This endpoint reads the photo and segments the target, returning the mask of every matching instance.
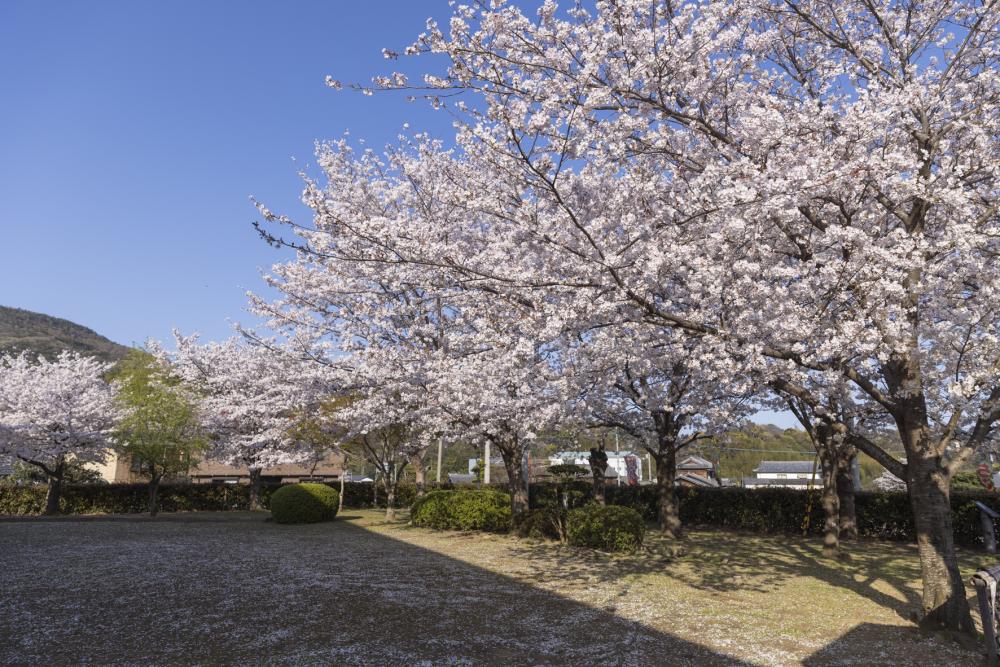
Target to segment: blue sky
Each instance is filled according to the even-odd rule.
[[[259,239],[250,224],[258,217],[248,198],[252,195],[277,212],[302,218],[300,169],[310,169],[315,140],[338,138],[346,131],[375,148],[393,140],[404,123],[442,137],[451,133],[448,117],[396,95],[365,96],[324,86],[325,77],[361,82],[395,68],[410,72],[434,66],[426,61],[390,63],[381,56],[383,46],[400,51],[422,31],[428,15],[445,22],[450,12],[446,0],[363,2],[104,1],[91,3],[3,0],[0,13],[0,303],[67,318],[124,344],[169,338],[172,327],[213,339],[231,335],[231,321],[254,323],[245,309],[245,291],[262,289],[260,272],[283,257]],[[782,415],[765,420],[791,425]]]

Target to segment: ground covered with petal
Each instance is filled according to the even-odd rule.
[[[152,519],[133,517],[88,517],[0,520],[0,665],[342,664],[347,665],[977,665],[980,654],[943,637],[919,633],[909,618],[919,606],[919,569],[915,550],[910,546],[870,542],[853,545],[848,562],[821,558],[819,541],[702,531],[692,532],[681,550],[652,534],[639,554],[619,556],[495,535],[436,532],[383,521],[376,512],[348,510],[333,523],[285,526],[266,521],[267,513],[172,514]],[[985,556],[964,554],[963,574],[968,576]]]

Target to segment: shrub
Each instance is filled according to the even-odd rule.
[[[448,490],[438,490],[428,492],[416,499],[411,507],[411,522],[415,525],[440,529],[447,529],[450,523],[449,508],[449,500],[456,491]]]
[[[562,540],[566,516],[566,512],[558,508],[540,508],[530,510],[522,514],[514,520],[514,531],[517,536],[525,538]]]
[[[415,502],[411,510],[411,520],[414,525],[438,529],[463,530],[480,530],[492,532],[508,532],[511,527],[510,495],[501,491],[485,490],[443,490],[429,492]]]
[[[569,511],[567,518],[567,536],[569,543],[575,546],[591,547],[607,551],[633,551],[641,545],[644,536],[645,528],[642,516],[631,508],[612,505],[590,505]]]
[[[339,496],[338,492],[328,485],[317,483],[301,483],[283,486],[273,493],[270,500],[270,508],[275,521],[279,523],[314,523],[333,519],[337,515]]]

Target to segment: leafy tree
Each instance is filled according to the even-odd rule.
[[[157,515],[157,494],[162,479],[186,474],[195,458],[207,448],[207,441],[201,426],[195,398],[169,373],[169,369],[148,352],[134,349],[120,364],[112,377],[117,390],[115,399],[121,415],[113,431],[116,447],[121,455],[129,457],[149,480],[149,515]]]

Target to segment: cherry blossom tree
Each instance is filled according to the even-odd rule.
[[[208,458],[226,464],[249,468],[252,509],[262,509],[260,498],[261,472],[268,467],[308,460],[309,450],[296,437],[298,421],[311,414],[305,407],[318,405],[321,398],[333,392],[323,366],[304,362],[297,352],[270,345],[250,344],[244,338],[234,337],[222,342],[199,344],[197,335],[185,337],[175,332],[176,352],[167,352],[159,345],[151,344],[157,355],[171,364],[171,371],[192,387],[200,397],[200,410],[211,438]]]
[[[444,267],[397,261],[378,238],[369,238],[360,228],[368,215],[391,203],[367,201],[363,210],[348,210],[354,224],[317,215],[312,228],[294,225],[297,241],[283,241],[270,232],[263,232],[270,242],[294,246],[299,254],[295,261],[273,267],[268,282],[285,296],[275,302],[254,298],[254,311],[269,318],[268,326],[297,335],[329,341],[340,353],[337,363],[344,387],[359,398],[339,412],[365,444],[370,460],[381,470],[384,484],[395,484],[400,465],[419,463],[431,443],[438,438],[458,438],[494,447],[505,460],[514,513],[525,511],[528,505],[522,462],[535,430],[557,411],[547,396],[545,348],[524,332],[538,320],[529,317],[530,303],[508,301],[459,282]],[[317,207],[326,196],[314,184]],[[339,155],[332,150],[323,156],[335,161]],[[330,183],[330,202],[338,185]]]
[[[682,528],[675,490],[678,456],[688,446],[734,427],[754,410],[752,395],[756,387],[748,377],[733,373],[730,365],[711,364],[713,357],[700,350],[701,341],[674,331],[672,341],[658,335],[656,344],[646,339],[650,331],[640,323],[627,326],[604,326],[588,332],[567,349],[567,368],[563,377],[568,398],[577,402],[577,412],[584,421],[601,426],[619,428],[640,443],[656,462],[659,524],[662,531],[672,538],[682,537]]]
[[[0,356],[0,445],[0,450],[40,469],[49,478],[44,508],[46,514],[58,514],[64,471],[70,462],[81,464],[103,461],[112,443],[110,437],[116,414],[112,389],[104,378],[112,365],[74,352],[61,352],[53,361],[43,357],[34,358],[26,352],[16,356]]]
[[[306,200],[332,219],[374,192],[392,192],[424,220],[397,234],[401,208],[370,209],[362,229],[370,238],[394,240],[384,249],[398,260],[448,267],[498,294],[545,290],[571,313],[627,303],[651,326],[683,330],[725,343],[732,358],[757,357],[775,389],[820,410],[824,422],[908,483],[922,569],[924,624],[972,631],[954,548],[948,496],[952,472],[992,436],[1000,417],[997,187],[1000,83],[998,68],[1000,12],[993,1],[748,0],[737,3],[651,3],[640,0],[610,0],[560,13],[553,2],[544,2],[534,18],[504,1],[457,6],[447,36],[434,22],[407,52],[444,54],[450,66],[414,86],[399,72],[375,80],[383,88],[419,88],[439,106],[449,106],[459,123],[456,152],[420,148],[409,158],[394,158],[394,170],[371,171],[372,160],[324,163],[329,180],[350,185],[340,196]],[[809,373],[844,379],[893,423],[908,458],[905,464],[823,408],[828,403],[806,386]],[[461,209],[466,222],[432,230]]]

